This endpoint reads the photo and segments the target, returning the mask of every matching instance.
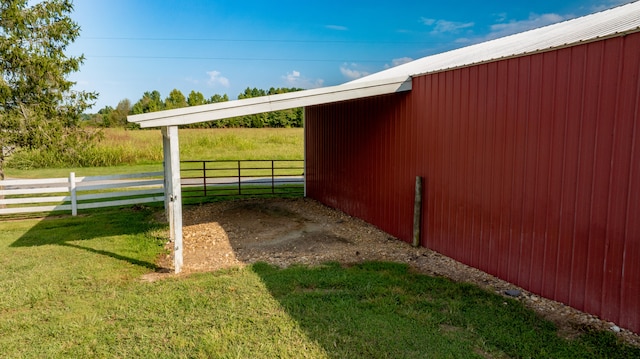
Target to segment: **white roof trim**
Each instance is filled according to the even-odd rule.
[[[149,127],[182,125],[306,106],[329,103],[411,90],[411,77],[490,61],[559,48],[640,31],[640,1],[632,3],[589,15],[517,34],[438,54],[426,57],[361,78],[341,85],[316,89],[210,104],[129,116],[127,121],[137,123],[144,128]]]
[[[411,79],[406,76],[402,76],[394,79],[388,78],[354,84],[348,83],[343,85],[279,94],[217,103],[128,116],[128,121],[138,123],[142,128],[163,126],[182,125],[254,114],[334,102],[406,91],[411,90]]]

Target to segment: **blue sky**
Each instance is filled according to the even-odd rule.
[[[75,0],[75,9],[71,16],[82,28],[81,35],[69,49],[71,55],[85,54],[86,60],[80,71],[71,77],[79,90],[96,91],[100,93],[97,103],[89,112],[95,112],[107,105],[115,107],[120,100],[127,98],[134,104],[145,91],[159,90],[164,99],[174,87],[187,95],[191,90],[200,91],[208,98],[215,94],[226,94],[233,100],[246,88],[294,87],[307,88],[335,85],[414,59],[598,11],[632,1],[610,0],[467,1],[355,1],[223,1],[197,0],[181,1],[159,0]]]

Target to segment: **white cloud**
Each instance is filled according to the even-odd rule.
[[[229,87],[230,83],[229,79],[220,75],[222,74],[218,71],[215,70],[207,72],[207,75],[209,75],[209,79],[207,82],[209,86],[221,85],[224,87]]]
[[[282,76],[288,86],[293,87],[309,89],[310,88],[317,88],[322,86],[325,80],[321,79],[311,80],[301,75],[300,71],[293,70],[292,72],[288,73],[284,76]]]
[[[424,25],[433,27],[431,34],[453,33],[457,33],[461,30],[469,28],[474,26],[476,24],[473,22],[459,22],[444,20],[440,19],[440,20],[422,17],[421,21]]]
[[[345,63],[340,68],[340,72],[346,77],[351,80],[352,80],[366,76],[370,74],[369,72],[362,70],[358,69],[359,65],[354,63],[349,64]]]
[[[392,65],[393,67],[407,63],[412,61],[415,60],[409,57],[404,57],[400,58],[392,59]]]
[[[475,40],[470,38],[464,37],[460,38],[459,38],[455,40],[454,39],[454,43],[463,44],[467,44],[475,42],[473,41]],[[477,41],[476,39],[475,41]]]
[[[437,20],[433,19],[422,17],[421,20],[425,25],[429,26],[433,25],[436,21]]]
[[[637,0],[608,0],[601,4],[597,4],[593,6],[590,8],[590,12],[597,12],[601,11],[615,7],[626,4],[636,1]]]
[[[493,14],[496,18],[497,22],[502,22],[506,21],[508,17],[507,18],[507,13],[503,12],[499,13]]]
[[[415,59],[408,57],[401,57],[403,58],[399,58],[393,59],[391,60],[391,64],[385,64],[384,68],[386,69],[389,68],[397,66],[413,61]]]
[[[529,18],[524,20],[512,20],[508,22],[495,24],[490,27],[491,31],[487,38],[491,39],[505,36],[541,27],[563,21],[575,17],[572,15],[561,15],[553,13],[546,14],[530,14]]]
[[[453,41],[456,43],[466,45],[478,43],[499,38],[518,33],[548,25],[567,20],[576,17],[573,15],[561,15],[553,13],[546,14],[530,14],[529,18],[522,20],[514,20],[506,21],[507,19],[505,14],[497,14],[498,21],[503,21],[490,26],[490,32],[483,36],[461,37]]]
[[[340,25],[326,25],[325,28],[333,30],[343,31],[347,31],[348,29],[347,27]]]

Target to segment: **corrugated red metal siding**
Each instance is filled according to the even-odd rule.
[[[556,299],[640,333],[640,32],[629,35],[538,54],[488,63],[414,78],[412,92],[306,108],[306,123],[308,195],[371,223],[407,242],[411,237],[414,176],[424,176],[426,185],[422,244],[549,298]]]
[[[379,228],[404,238],[411,236],[412,210],[397,205],[399,201],[412,201],[412,194],[406,191],[406,186],[414,183],[410,173],[412,157],[414,164],[417,153],[415,140],[411,142],[411,108],[408,94],[403,96],[383,96],[371,101],[352,101],[326,106],[315,106],[307,109],[305,117],[306,151],[307,196],[318,199],[330,206],[339,208],[348,213],[376,224]],[[406,159],[399,162],[398,158]]]

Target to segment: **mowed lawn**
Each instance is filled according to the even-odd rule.
[[[560,338],[552,324],[541,319],[516,301],[483,291],[473,286],[414,273],[403,264],[373,262],[347,266],[334,263],[312,268],[299,266],[283,269],[260,263],[245,268],[167,278],[151,282],[143,279],[144,274],[156,271],[155,258],[162,254],[168,226],[155,222],[157,209],[100,210],[77,218],[65,217],[0,222],[0,357],[5,358],[101,358],[128,357],[169,358],[497,358],[521,357],[542,358],[640,358],[640,350],[620,345],[610,333],[587,333],[571,340]]]

